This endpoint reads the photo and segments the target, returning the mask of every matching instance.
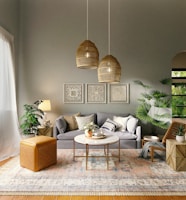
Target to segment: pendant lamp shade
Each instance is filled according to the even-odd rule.
[[[99,60],[99,53],[97,48],[94,43],[90,41],[88,35],[89,35],[88,31],[89,27],[88,20],[89,13],[88,4],[88,0],[87,1],[87,10],[86,8],[87,14],[86,22],[87,28],[87,36],[86,40],[81,43],[76,52],[76,64],[78,68],[87,69],[96,69],[98,68]]]
[[[99,64],[97,72],[98,72],[98,82],[105,83],[116,83],[120,82],[121,72],[121,67],[119,63],[115,57],[110,54],[110,0],[108,0],[108,55],[103,58],[102,59]]]
[[[87,69],[97,69],[99,62],[99,53],[97,48],[94,43],[89,40],[85,40],[85,41],[81,43],[77,50],[76,55],[76,64],[78,68]]]
[[[116,83],[120,82],[121,72],[121,67],[119,63],[115,57],[111,55],[107,55],[100,61],[98,69],[98,82],[107,83]]]

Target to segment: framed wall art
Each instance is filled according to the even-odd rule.
[[[109,84],[109,86],[108,99],[109,103],[129,103],[129,84],[124,84],[125,83],[121,84]]]
[[[65,83],[64,86],[63,91],[64,103],[84,103],[84,84],[78,83]]]
[[[86,103],[106,103],[106,84],[97,84],[91,83],[93,84],[89,83],[91,84],[86,84]]]

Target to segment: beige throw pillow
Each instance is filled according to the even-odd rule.
[[[80,113],[77,113],[73,115],[65,115],[63,116],[65,120],[67,123],[67,130],[70,131],[78,129],[78,127],[77,122],[75,118],[76,116],[80,116]]]

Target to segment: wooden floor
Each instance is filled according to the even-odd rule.
[[[186,200],[186,196],[1,196],[0,194],[0,200]],[[0,166],[7,162],[9,159],[8,160],[1,162],[0,161]]]
[[[185,200],[186,198],[185,196],[148,196],[0,196],[0,200]]]

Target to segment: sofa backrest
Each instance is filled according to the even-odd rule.
[[[100,128],[102,126],[107,119],[107,118],[111,118],[109,119],[113,120],[113,116],[118,116],[125,117],[129,116],[128,112],[127,114],[121,114],[111,113],[101,112],[97,112],[97,123],[96,123]]]

